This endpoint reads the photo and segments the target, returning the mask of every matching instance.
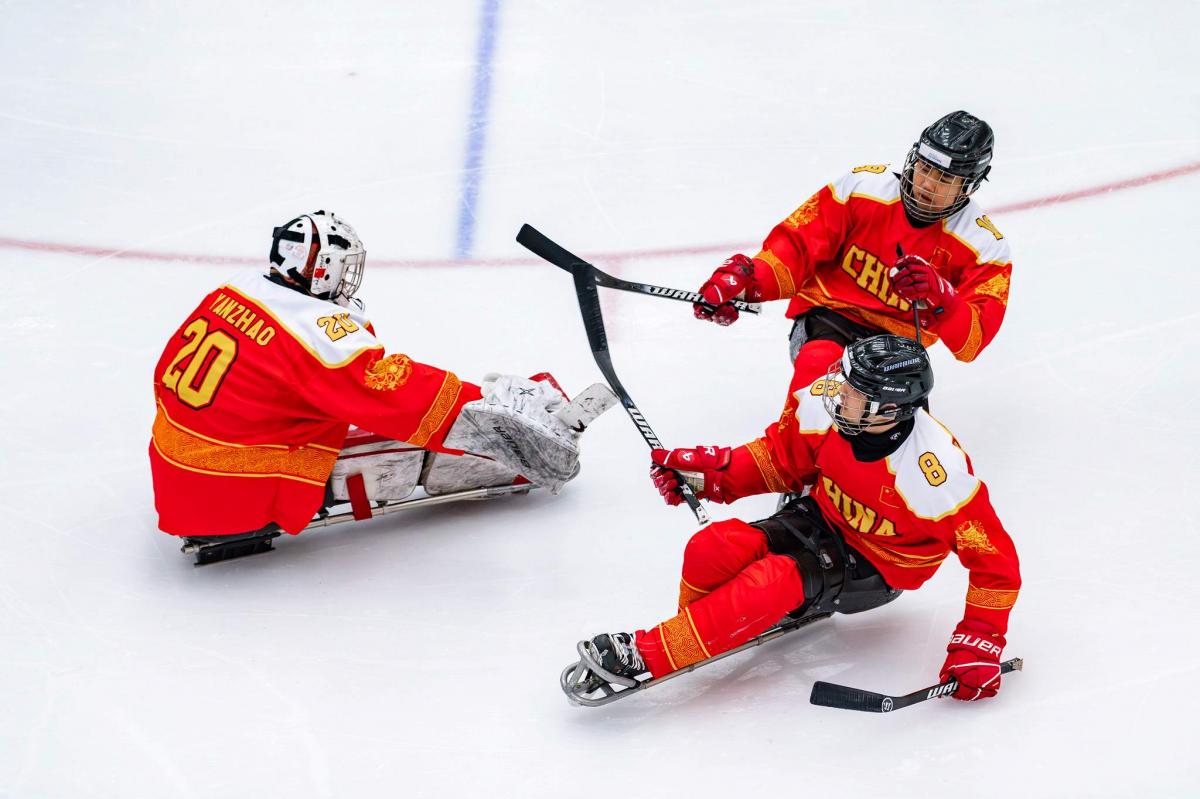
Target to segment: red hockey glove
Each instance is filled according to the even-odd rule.
[[[952,696],[957,699],[968,701],[995,696],[1000,686],[1001,675],[1000,666],[1001,653],[1006,642],[1004,636],[992,632],[989,626],[978,621],[964,620],[958,624],[947,648],[948,654],[940,674],[940,680],[944,682],[950,678],[956,679],[960,685]]]
[[[952,285],[939,274],[927,260],[915,255],[905,255],[898,259],[892,271],[892,285],[900,296],[913,303],[922,301],[926,307],[924,316],[931,323],[936,324],[944,314],[952,310],[957,301],[956,293]]]
[[[682,503],[681,488],[678,477],[673,470],[678,470],[684,474],[698,497],[720,503],[725,501],[721,488],[722,470],[729,465],[731,458],[731,447],[702,446],[690,449],[652,449],[651,479],[667,504],[674,506]]]
[[[700,319],[711,321],[723,326],[731,324],[739,318],[738,310],[729,302],[743,293],[754,288],[753,263],[750,258],[742,254],[736,254],[725,261],[701,287],[699,291],[711,308],[698,303],[693,305],[695,316]]]

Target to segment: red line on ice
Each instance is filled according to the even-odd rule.
[[[0,248],[29,250],[122,259],[236,265],[241,264],[254,265],[263,263],[262,257],[230,256],[176,253],[150,250],[125,249],[0,237]],[[1095,186],[994,207],[988,210],[995,214],[1018,212],[1059,204],[1138,187],[1194,173],[1200,171],[1200,161],[1172,168]],[[744,242],[679,247],[659,248],[588,254],[590,260],[607,263],[639,259],[718,253],[731,253],[746,246]],[[489,266],[524,265],[538,262],[534,257],[459,259],[371,259],[372,266],[430,267],[484,265]]]

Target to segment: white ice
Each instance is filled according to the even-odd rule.
[[[809,686],[819,678],[895,693],[933,683],[965,594],[966,573],[956,562],[895,604],[745,653],[604,710],[570,708],[555,683],[577,640],[601,631],[648,626],[673,613],[681,551],[695,524],[685,510],[664,508],[646,480],[646,448],[627,418],[612,412],[587,435],[582,476],[563,492],[413,513],[282,540],[274,553],[197,570],[156,527],[147,461],[153,366],[169,334],[232,267],[18,248],[12,240],[265,259],[270,229],[299,212],[331,207],[356,224],[370,253],[363,296],[388,347],[477,380],[487,371],[552,371],[572,391],[598,379],[566,276],[546,264],[487,262],[525,256],[512,237],[528,221],[582,254],[714,245],[702,254],[601,260],[621,275],[692,288],[734,249],[747,249],[821,185],[854,165],[899,159],[923,124],[959,106],[991,120],[999,140],[993,178],[978,197],[989,208],[1161,171],[1200,160],[1195,2],[905,2],[596,3],[500,2],[473,263],[405,268],[382,261],[452,257],[482,3],[12,2],[0,8],[0,250],[0,451],[0,797],[703,796],[1194,796],[1198,589],[1195,508],[1200,277],[1191,249],[1200,173],[993,218],[1016,255],[1011,307],[998,340],[973,364],[959,365],[940,347],[935,408],[968,449],[1021,553],[1025,583],[1005,653],[1027,661],[994,701],[970,705],[942,699],[882,717],[809,706]],[[686,305],[609,292],[605,305],[616,367],[646,415],[669,444],[743,443],[778,415],[788,374],[782,306],[723,330],[694,321]],[[710,508],[718,518],[766,516],[770,498]]]

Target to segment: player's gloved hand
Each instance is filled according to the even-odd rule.
[[[953,677],[960,684],[952,696],[956,699],[968,701],[995,696],[999,688],[1001,679],[1000,662],[1001,653],[1006,642],[1004,636],[993,632],[987,624],[971,620],[964,620],[958,624],[947,648],[948,654],[940,674],[940,681],[944,682]]]
[[[695,302],[693,307],[696,318],[715,322],[720,325],[727,326],[738,319],[740,312],[729,302],[754,286],[752,259],[743,254],[736,254],[725,261],[701,287],[699,291],[709,306]]]
[[[890,274],[893,287],[899,295],[910,302],[924,302],[927,321],[935,324],[943,316],[951,311],[958,301],[953,286],[940,275],[929,262],[917,255],[906,255],[899,258]]]
[[[682,503],[681,488],[678,476],[673,469],[683,473],[698,497],[716,502],[725,502],[721,488],[722,470],[729,465],[732,451],[729,447],[702,446],[689,449],[651,449],[652,462],[650,477],[667,504],[674,506]]]

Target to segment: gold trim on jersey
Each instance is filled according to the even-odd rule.
[[[891,205],[901,201],[899,196],[890,200],[875,196],[859,192],[852,192],[850,195],[850,199],[857,198],[870,200],[883,205]]]
[[[1007,272],[1000,272],[973,289],[974,294],[988,297],[996,300],[1006,307],[1010,288],[1011,277]]]
[[[860,534],[846,535],[850,544],[856,548],[864,548],[881,559],[900,568],[918,569],[923,568],[937,568],[948,556],[949,552],[928,556],[914,555],[882,546],[871,540],[866,536]]]
[[[961,348],[953,352],[958,360],[965,362],[974,361],[982,347],[983,339],[983,332],[978,310],[974,305],[966,303],[971,315],[969,326],[968,338]]]
[[[331,369],[341,368],[353,361],[364,352],[375,349],[383,349],[382,345],[378,343],[361,347],[348,357],[336,363],[329,363],[299,335],[285,323],[269,308],[267,304],[242,290],[230,284],[225,284],[218,291],[228,290],[247,300],[254,302],[258,309],[262,311],[264,315],[270,318],[298,344],[317,360],[321,365]]]
[[[696,632],[689,610],[685,608],[674,617],[657,625],[664,652],[673,671],[683,668],[710,657]]]
[[[698,588],[690,584],[686,580],[681,578],[679,590],[679,602],[678,607],[680,611],[687,607],[690,603],[707,595],[710,591]]]
[[[769,265],[779,286],[780,299],[789,298],[795,295],[796,291],[794,280],[790,272],[778,256],[769,249],[763,249],[756,257]]]
[[[824,297],[802,289],[794,295],[816,306],[822,306],[839,313],[850,311],[845,315],[853,321],[857,318],[865,324],[876,327],[883,331],[912,339],[913,331],[913,324],[900,321],[892,317],[865,309],[860,306],[834,298],[821,281],[819,275],[813,274]],[[939,340],[937,335],[924,328],[922,328],[922,345],[927,348],[931,347]]]
[[[164,459],[176,466],[194,472],[219,476],[240,477],[274,477],[293,480],[323,487],[337,458],[338,450],[315,444],[303,445],[294,449],[284,445],[248,445],[225,442],[202,435],[174,422],[160,402],[153,427],[152,440],[155,448]]]
[[[939,521],[958,512],[972,501],[978,493],[983,484],[968,468],[964,472],[975,481],[975,485],[967,497],[950,509],[936,516],[926,516],[916,511],[913,504],[901,489],[898,480],[894,486],[895,493],[904,501],[905,505],[913,515],[919,518],[935,522]],[[885,467],[893,477],[897,478],[897,472],[892,466],[892,456],[888,456],[884,461]],[[951,434],[951,444],[964,456],[964,463],[969,459],[965,452]],[[940,426],[949,434],[949,430],[939,421],[930,415],[929,418]]]
[[[764,439],[760,438],[747,443],[746,447],[752,457],[769,492],[774,493],[786,493],[788,489],[771,459],[769,450]]]
[[[943,233],[955,239],[972,252],[977,263],[981,266],[991,265],[1002,266],[1011,266],[1011,260],[991,260],[984,262],[980,260],[982,255],[981,250],[970,242],[963,236],[956,233],[950,229],[950,220],[954,218],[953,216],[942,220],[942,229]]]
[[[1007,610],[1012,608],[1017,600],[1019,590],[1004,590],[980,588],[969,584],[966,600],[967,605],[994,610]]]
[[[408,443],[421,447],[425,447],[429,440],[445,421],[458,398],[462,384],[455,374],[446,371],[446,376],[433,402],[418,426],[413,436],[408,439]]]
[[[901,198],[899,192],[894,199],[886,199],[857,191],[853,191],[844,199],[838,196],[838,192],[834,183],[826,184],[834,200],[840,204],[845,205],[851,199],[856,197],[862,199],[870,200],[885,206],[894,204],[900,202]]]
[[[685,608],[683,612],[687,619],[692,633],[705,659],[712,657],[703,640],[697,628],[689,608]]]

